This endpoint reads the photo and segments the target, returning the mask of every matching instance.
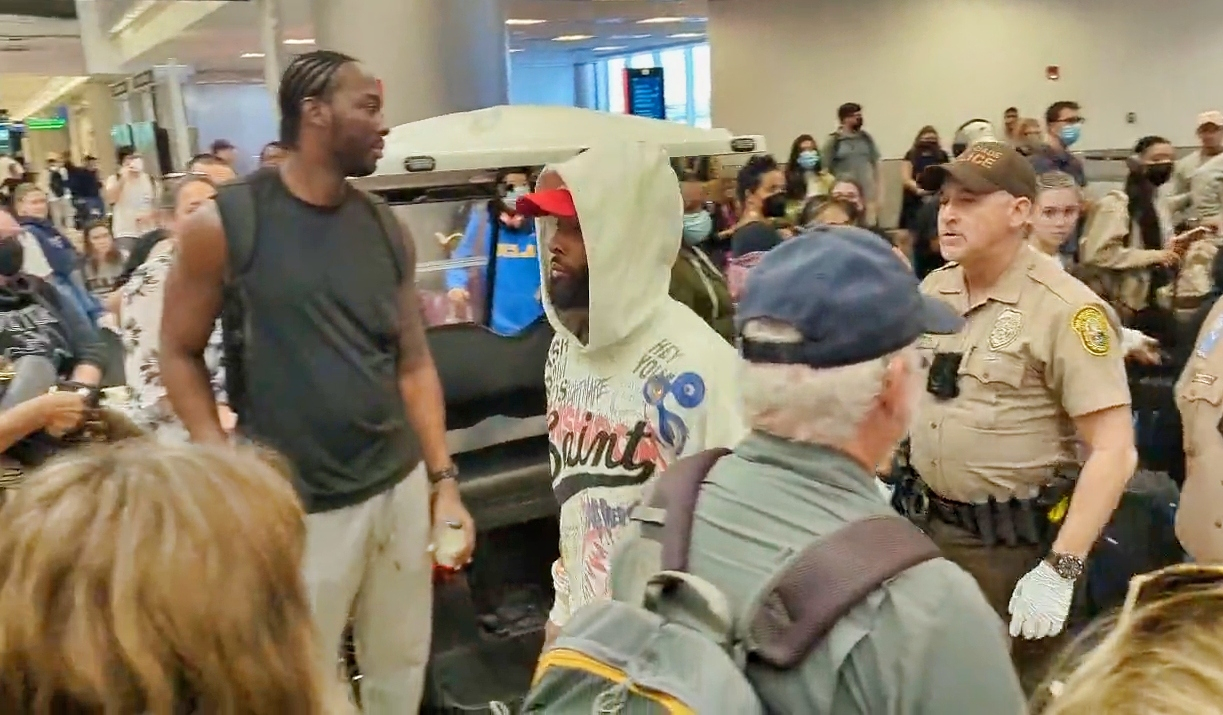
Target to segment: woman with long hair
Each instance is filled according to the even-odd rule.
[[[948,163],[950,158],[946,151],[941,147],[938,132],[933,126],[928,125],[921,128],[915,137],[911,147],[905,155],[901,165],[902,169],[904,191],[899,222],[899,227],[908,231],[913,229],[918,211],[929,193],[918,185],[918,180],[924,171],[931,166]]]
[[[802,134],[795,138],[791,146],[785,169],[787,198],[801,209],[807,199],[818,196],[827,196],[831,189],[833,178],[824,166],[815,138],[808,134]]]
[[[118,246],[106,222],[94,220],[85,227],[83,233],[83,271],[86,286],[90,292],[101,299],[110,294],[114,289],[118,278],[122,274],[128,254]]]
[[[304,513],[288,476],[251,451],[138,443],[76,451],[50,463],[0,506],[0,667],[0,712],[12,715],[69,715],[132,714],[325,715],[326,674],[318,673],[310,606],[300,571],[305,539]]]
[[[1150,311],[1155,291],[1170,280],[1170,268],[1177,265],[1188,242],[1196,236],[1195,232],[1173,237],[1170,220],[1158,196],[1159,187],[1169,180],[1173,169],[1174,149],[1168,140],[1158,136],[1147,136],[1137,142],[1128,161],[1129,170],[1123,190],[1110,191],[1096,203],[1089,216],[1080,244],[1079,277],[1113,306],[1126,324],[1162,339],[1167,326],[1151,325]]]

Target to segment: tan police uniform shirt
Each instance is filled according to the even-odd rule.
[[[1176,518],[1176,533],[1183,547],[1198,562],[1223,563],[1223,469],[1223,437],[1220,433],[1220,420],[1223,416],[1223,343],[1223,299],[1214,305],[1204,321],[1192,354],[1175,386],[1176,403],[1182,417],[1186,467],[1186,477]]]
[[[947,336],[924,335],[917,344],[928,364],[936,353],[962,353],[958,376],[959,396],[943,401],[923,390],[911,434],[912,465],[934,492],[950,500],[977,503],[989,499],[1030,498],[1050,480],[1058,467],[1079,463],[1074,418],[1131,403],[1120,342],[1099,297],[1044,256],[1024,244],[1011,265],[987,294],[970,304],[962,267],[953,263],[929,274],[921,286],[923,293],[944,299],[967,319],[962,332]]]

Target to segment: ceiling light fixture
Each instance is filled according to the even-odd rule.
[[[306,38],[302,39],[285,39],[282,44],[289,45],[312,45],[316,44],[316,40],[312,38]]]
[[[593,51],[598,52],[605,52],[618,51],[627,49],[627,46],[602,46],[593,48]]]
[[[519,48],[511,48],[508,53],[519,53],[524,51],[523,49]]]
[[[131,6],[110,29],[110,34],[116,35],[122,32],[132,25],[157,4],[156,0],[139,0]]]
[[[255,52],[249,52],[241,55],[240,57],[243,59],[261,59],[265,57],[265,53]]]
[[[584,34],[573,34],[571,35],[562,35],[553,38],[553,41],[560,42],[572,42],[593,39],[594,35]]]
[[[56,103],[62,98],[85,84],[90,80],[89,76],[66,77],[62,76],[49,78],[45,89],[10,117],[15,121],[21,121],[32,115],[37,113]]]
[[[522,26],[529,26],[543,24],[547,22],[547,20],[535,19],[520,19],[510,18],[505,21],[505,25]]]
[[[687,32],[683,33],[677,33],[668,35],[668,39],[696,39],[705,37],[703,33],[693,32]]]
[[[617,40],[637,40],[650,38],[652,35],[648,33],[642,34],[619,34],[611,35],[608,39]]]
[[[664,17],[656,17],[648,18],[637,21],[637,24],[666,24],[688,22],[690,18],[682,17],[675,17],[668,16]]]

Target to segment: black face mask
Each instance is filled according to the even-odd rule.
[[[851,122],[850,126],[852,130],[856,131],[861,130],[864,125],[864,119],[856,119]]]
[[[1161,162],[1147,165],[1144,170],[1146,177],[1151,184],[1155,186],[1160,186],[1164,184],[1171,178],[1174,167],[1172,162]]]
[[[785,216],[786,212],[786,197],[784,193],[776,193],[764,199],[761,210],[764,217],[769,218],[780,218]]]
[[[18,237],[11,237],[0,240],[0,276],[11,277],[21,272],[24,258],[24,249]]]

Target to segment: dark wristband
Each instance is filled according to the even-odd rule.
[[[448,479],[457,479],[459,473],[457,467],[452,464],[438,471],[428,471],[428,480],[431,485],[435,485]]]

